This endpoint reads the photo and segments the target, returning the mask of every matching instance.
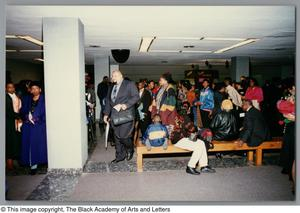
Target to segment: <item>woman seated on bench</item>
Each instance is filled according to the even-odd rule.
[[[177,147],[183,149],[190,150],[188,151],[193,151],[191,158],[186,169],[187,173],[195,175],[201,174],[196,169],[197,164],[201,167],[200,171],[204,173],[213,173],[216,171],[208,165],[207,150],[204,141],[198,139],[196,129],[193,123],[188,116],[184,116],[177,115],[175,121],[176,123],[175,128],[170,138],[172,143]]]
[[[233,106],[232,102],[228,99],[222,101],[221,108],[221,112],[218,112],[214,117],[210,125],[210,129],[212,130],[213,134],[213,140],[222,141],[231,141],[237,139],[239,135],[236,118],[235,117],[232,111],[233,110]]]

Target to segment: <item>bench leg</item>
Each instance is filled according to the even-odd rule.
[[[262,158],[263,156],[262,149],[257,149],[256,152],[256,159],[254,160],[256,160],[255,164],[257,165],[255,166],[261,166],[262,164]]]
[[[252,151],[248,151],[247,156],[247,161],[249,162],[253,162],[253,161],[254,157],[253,159],[254,152]]]
[[[139,172],[143,172],[143,155],[139,153],[137,155],[137,171]]]

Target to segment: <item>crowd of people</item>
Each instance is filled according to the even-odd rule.
[[[243,76],[236,82],[229,78],[225,78],[221,83],[211,79],[205,79],[194,85],[188,80],[182,80],[178,82],[174,82],[170,73],[162,74],[158,82],[147,79],[142,79],[136,83],[124,77],[121,71],[112,71],[111,79],[106,75],[98,85],[95,93],[89,76],[86,76],[86,96],[87,122],[95,123],[96,93],[101,105],[100,126],[103,130],[104,125],[110,123],[114,143],[116,148],[116,155],[112,163],[117,163],[126,159],[131,160],[134,153],[133,137],[135,132],[141,132],[141,139],[150,151],[152,147],[161,146],[167,150],[169,141],[176,146],[193,152],[186,169],[186,173],[198,175],[202,172],[216,172],[208,164],[207,151],[210,147],[212,140],[227,141],[235,141],[239,147],[245,143],[249,146],[257,146],[275,136],[283,136],[283,147],[281,151],[281,159],[282,173],[289,174],[292,179],[295,166],[295,85],[294,79],[275,79],[271,82],[267,80],[264,86],[260,87],[255,79]],[[6,157],[7,169],[13,169],[15,165],[20,164],[29,167],[32,175],[36,173],[38,165],[47,164],[47,147],[45,105],[45,100],[40,83],[33,81],[26,81],[20,83],[17,87],[11,82],[6,82]],[[217,153],[217,157],[222,157],[221,153]]]
[[[18,84],[17,90],[12,82],[6,82],[6,161],[7,169],[11,170],[20,165],[30,167],[30,174],[34,175],[37,171],[38,165],[47,164],[47,145],[46,124],[45,101],[44,95],[42,93],[42,88],[39,82],[33,81],[24,81]]]
[[[98,95],[102,109],[100,122],[110,123],[115,133],[114,137],[116,148],[116,157],[111,163],[117,163],[126,159],[131,160],[133,153],[133,138],[134,132],[141,132],[141,139],[149,151],[154,146],[161,146],[166,150],[168,146],[168,140],[176,146],[193,152],[186,169],[188,174],[199,174],[203,172],[216,172],[208,165],[207,152],[212,140],[227,141],[235,141],[238,147],[245,143],[249,146],[258,146],[264,141],[270,140],[272,136],[283,136],[284,144],[281,155],[282,173],[291,175],[294,161],[295,128],[295,108],[294,104],[295,96],[295,84],[293,78],[281,80],[275,79],[271,82],[267,81],[263,87],[258,86],[257,79],[241,76],[239,83],[229,78],[225,78],[223,82],[210,81],[213,79],[203,79],[198,88],[188,80],[174,82],[170,73],[162,74],[157,84],[154,80],[142,79],[133,86],[129,79],[125,79],[120,71],[113,71],[111,83],[106,75],[98,87]],[[117,115],[126,121],[120,124],[114,124]],[[134,116],[128,119],[129,111],[133,111]],[[283,111],[288,106],[294,111]],[[126,113],[127,117],[120,114],[121,112]],[[221,153],[217,153],[217,157],[222,157]]]

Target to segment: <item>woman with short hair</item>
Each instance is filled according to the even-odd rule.
[[[232,110],[233,110],[233,106],[232,102],[228,99],[226,99],[222,101],[221,107],[221,111],[214,116],[212,121],[210,125],[210,129],[212,130],[213,134],[213,140],[219,140],[219,141],[223,140],[227,141],[233,140],[238,138],[238,133],[237,122]]]
[[[23,121],[22,132],[21,157],[21,164],[28,166],[30,166],[32,175],[36,174],[38,165],[41,164],[45,164],[48,162],[47,153],[47,147],[46,124],[45,102],[44,95],[40,94],[42,92],[40,84],[37,82],[32,82],[30,86],[31,97],[24,99],[22,103],[21,113]]]

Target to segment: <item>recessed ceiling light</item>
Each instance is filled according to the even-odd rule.
[[[246,40],[236,44],[229,47],[223,48],[214,52],[215,53],[222,53],[229,50],[242,46],[258,41],[260,39],[246,39]]]
[[[142,37],[141,42],[139,48],[139,52],[148,52],[151,45],[156,37]]]
[[[100,46],[98,45],[89,45],[90,48],[100,48]]]
[[[184,48],[194,48],[196,46],[192,45],[185,45]]]

